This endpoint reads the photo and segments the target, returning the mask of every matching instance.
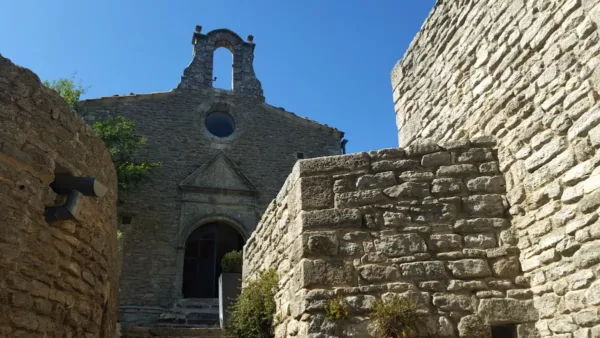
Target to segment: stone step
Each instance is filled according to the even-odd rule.
[[[207,325],[203,324],[158,324],[154,327],[161,328],[182,329],[199,329],[197,328],[210,329],[218,328],[220,327],[216,324],[211,324]]]
[[[219,320],[205,319],[201,319],[197,320],[193,319],[169,319],[167,320],[161,320],[155,325],[158,327],[172,327],[195,328],[210,328],[219,326]]]
[[[186,309],[174,309],[168,310],[164,312],[160,315],[160,318],[171,318],[176,317],[174,318],[183,317],[204,317],[219,316],[219,309],[190,309],[184,308]]]
[[[177,301],[174,305],[174,307],[191,308],[206,308],[217,307],[218,309],[219,303],[218,298],[206,298],[202,299],[196,298],[184,298],[186,299],[181,299]]]
[[[122,338],[153,338],[157,337],[168,338],[173,338],[177,337],[184,338],[192,337],[197,338],[201,337],[208,338],[233,338],[233,336],[229,336],[223,329],[217,328],[188,328],[156,327],[149,328],[139,327],[126,327],[122,329]]]
[[[219,308],[218,299],[200,299],[188,298],[186,299],[181,299],[176,302],[168,309],[161,314],[159,318],[156,326],[161,327],[184,328],[188,328],[201,327],[205,328],[210,327],[219,327]]]
[[[218,326],[219,322],[219,313],[196,313],[178,314],[167,312],[162,314],[158,320],[157,326],[165,327],[164,326],[172,327],[176,326],[181,327],[213,327]]]
[[[204,311],[200,312],[192,311],[166,311],[160,315],[160,319],[183,318],[210,318],[210,319],[214,318],[218,318],[220,312],[216,311],[210,311],[206,312]]]
[[[196,309],[200,310],[205,309],[219,309],[219,305],[188,305],[184,306],[177,304],[176,304],[171,308],[174,309]]]

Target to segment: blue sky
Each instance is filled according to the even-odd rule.
[[[204,33],[217,28],[229,28],[244,38],[250,33],[255,37],[255,71],[262,84],[267,103],[346,131],[348,153],[397,146],[397,140],[390,77],[391,68],[403,54],[434,5],[435,0],[201,0],[190,1],[176,0],[33,1],[27,0],[11,1],[5,0],[0,18],[0,54],[37,73],[42,80],[70,76],[74,71],[83,83],[92,87],[84,98],[123,94],[168,91],[177,86],[183,71],[192,59],[191,37],[196,25],[202,25]],[[218,78],[216,86],[223,87],[228,85],[224,80],[230,78],[229,67],[232,58],[220,49],[215,58],[215,74]]]

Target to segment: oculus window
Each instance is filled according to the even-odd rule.
[[[208,131],[215,136],[220,137],[225,137],[230,136],[234,132],[235,128],[235,123],[233,119],[229,114],[222,112],[212,112],[206,116],[205,125]]]

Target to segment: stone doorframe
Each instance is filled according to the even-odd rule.
[[[225,215],[209,215],[207,216],[202,216],[189,222],[181,227],[177,237],[175,246],[176,254],[176,270],[174,282],[172,289],[173,290],[171,299],[173,303],[183,298],[182,290],[185,249],[186,241],[193,231],[204,225],[212,223],[217,223],[232,227],[241,235],[245,242],[249,237],[249,233],[242,223],[237,220]]]

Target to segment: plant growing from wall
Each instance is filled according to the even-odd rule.
[[[62,78],[55,80],[51,82],[47,80],[43,81],[44,85],[56,91],[65,101],[71,109],[71,110],[76,112],[78,109],[78,103],[81,95],[85,94],[89,88],[83,87],[81,83],[75,84],[75,74],[74,72],[70,78]]]
[[[153,169],[162,165],[160,162],[151,162],[144,160],[134,160],[134,154],[139,148],[147,143],[147,139],[136,135],[135,130],[136,125],[134,121],[128,120],[121,116],[115,116],[102,121],[95,122],[92,127],[98,137],[104,141],[107,149],[111,155],[116,170],[119,190],[120,192],[134,189],[145,183],[150,182],[150,174]]]
[[[328,301],[325,305],[326,317],[331,320],[336,321],[345,319],[348,315],[347,305],[343,296],[340,295],[335,298]]]
[[[269,338],[274,337],[274,330],[273,325],[276,309],[275,296],[278,286],[278,278],[276,270],[272,269],[270,270],[262,271],[256,279],[248,281],[237,300],[232,306],[231,319],[227,327],[228,332],[237,338]]]
[[[140,147],[144,146],[147,142],[146,138],[135,135],[135,129],[136,125],[134,121],[128,120],[121,116],[115,116],[102,121],[95,122],[92,126],[93,129],[98,136],[105,144],[107,149],[111,155],[117,174],[119,192],[135,189],[141,185],[150,181],[150,173],[155,168],[161,166],[161,162],[152,162],[144,160],[134,160],[134,154]],[[63,78],[53,81],[44,81],[44,85],[56,91],[66,102],[73,111],[78,112],[78,103],[82,94],[86,93],[88,88],[84,88],[81,84],[75,84],[74,74],[71,78]]]
[[[221,261],[222,273],[242,273],[243,259],[243,255],[242,251],[233,251],[226,253],[223,257]]]
[[[388,301],[379,300],[375,303],[371,315],[371,319],[375,326],[378,336],[382,338],[397,338],[414,337],[416,328],[419,323],[419,319],[417,311],[417,304],[413,301],[405,297],[393,296]]]

